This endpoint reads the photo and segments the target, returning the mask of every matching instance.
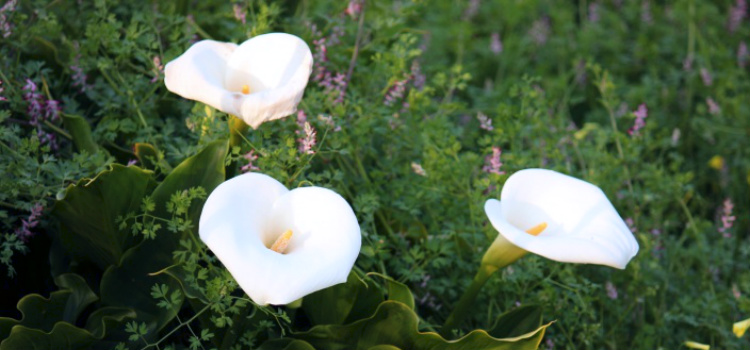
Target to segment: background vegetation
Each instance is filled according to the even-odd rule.
[[[86,328],[98,339],[111,340],[110,345],[138,349],[145,345],[250,348],[286,333],[301,317],[279,308],[250,306],[206,249],[188,238],[195,225],[190,214],[206,194],[207,183],[169,182],[190,165],[232,174],[259,170],[293,187],[310,183],[335,189],[351,203],[362,227],[363,245],[356,270],[387,275],[411,288],[423,329],[441,325],[473,275],[481,255],[496,235],[483,212],[484,200],[498,197],[508,175],[523,168],[544,167],[585,179],[601,187],[630,226],[642,249],[624,271],[598,266],[563,264],[530,255],[496,276],[484,288],[463,331],[490,327],[501,313],[522,304],[541,304],[544,319],[558,321],[547,329],[541,349],[676,349],[689,339],[724,349],[747,347],[747,339],[733,336],[731,324],[750,315],[750,247],[748,240],[750,193],[750,118],[747,41],[750,30],[746,1],[393,1],[254,1],[246,2],[194,1],[6,1],[0,12],[0,210],[2,221],[3,304],[1,326],[22,316],[15,304],[28,292],[46,296],[59,289],[79,290],[80,311],[65,314],[69,323]],[[303,37],[315,55],[314,71],[297,114],[250,131],[223,161],[208,156],[228,151],[216,141],[228,136],[227,115],[169,93],[163,85],[163,64],[181,54],[194,40],[206,39],[238,42],[274,30]],[[92,205],[86,212],[65,209],[87,180],[108,169],[102,176],[128,176],[147,200],[116,204],[124,214],[83,229],[72,226],[112,212]],[[120,304],[134,295],[111,291],[133,247],[152,249],[164,240],[142,272],[156,272],[177,262],[185,267],[173,278],[132,287],[151,311],[134,315]],[[108,252],[94,256],[68,244],[86,230],[129,233]],[[305,119],[316,129],[316,144],[310,151],[300,148]],[[243,318],[246,330],[232,338],[221,333]],[[53,324],[42,322],[35,327],[49,333]],[[106,181],[99,197],[125,195],[105,190]]]

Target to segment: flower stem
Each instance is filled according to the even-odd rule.
[[[443,326],[440,331],[440,335],[446,338],[450,335],[453,329],[455,329],[466,316],[471,309],[475,299],[483,285],[486,283],[491,275],[499,269],[495,266],[482,264],[469,287],[464,293],[456,305]]]
[[[242,143],[245,139],[244,134],[248,131],[249,127],[243,120],[231,114],[228,122],[229,126],[230,136],[229,142],[230,152],[232,147],[241,147]]]

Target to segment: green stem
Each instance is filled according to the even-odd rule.
[[[440,335],[447,338],[466,316],[471,309],[476,298],[480,290],[492,274],[499,269],[495,266],[484,264],[480,266],[480,267],[471,284],[462,296],[456,305],[443,326],[440,331]]]
[[[244,134],[249,130],[249,126],[241,119],[231,114],[228,122],[229,126],[230,136],[229,142],[230,152],[232,147],[241,147],[244,140],[245,142]]]
[[[192,317],[184,322],[180,322],[177,327],[173,329],[168,333],[161,338],[155,343],[150,344],[140,349],[143,350],[153,347],[158,348],[158,345],[165,341],[173,334],[181,328],[188,324],[192,322],[211,307],[213,303],[207,305]]]

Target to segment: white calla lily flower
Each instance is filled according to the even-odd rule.
[[[308,294],[345,281],[359,253],[361,245],[360,227],[353,211],[347,202],[335,192],[321,187],[306,187],[289,190],[282,184],[269,176],[257,173],[247,173],[224,182],[211,193],[202,210],[199,225],[199,236],[229,271],[241,287],[255,303],[262,305],[271,304],[278,305],[291,303]]]
[[[165,68],[165,85],[170,91],[188,99],[199,101],[229,114],[238,116],[255,129],[264,122],[288,116],[296,111],[296,107],[302,97],[311,72],[313,60],[311,52],[307,44],[297,36],[284,33],[270,33],[254,37],[239,45],[209,40],[200,41],[192,45],[185,53],[168,63]]]
[[[527,251],[559,262],[598,264],[623,269],[638,251],[639,247],[633,235],[601,189],[591,183],[550,170],[540,169],[527,169],[514,173],[506,182],[501,193],[501,200],[489,199],[484,206],[492,226],[500,233],[483,258],[482,263],[502,267],[523,255]],[[515,250],[511,246],[521,248]]]

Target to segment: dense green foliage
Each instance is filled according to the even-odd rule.
[[[688,339],[724,349],[747,347],[747,340],[732,335],[732,323],[750,316],[750,116],[747,43],[750,27],[744,1],[686,1],[665,4],[647,1],[373,1],[347,3],[339,1],[45,1],[25,0],[0,9],[0,205],[2,254],[5,297],[0,327],[3,349],[23,346],[25,341],[56,342],[61,333],[77,344],[136,349],[155,343],[162,348],[255,348],[268,341],[264,348],[325,348],[335,341],[320,334],[346,334],[360,327],[389,327],[380,321],[390,313],[426,331],[438,330],[476,271],[481,256],[497,234],[483,214],[484,201],[499,197],[505,179],[517,170],[538,166],[576,176],[601,187],[635,234],[641,250],[624,271],[593,265],[562,264],[530,254],[493,277],[480,293],[475,309],[457,334],[490,340],[482,331],[525,315],[503,314],[521,304],[539,304],[546,329],[530,335],[544,349],[676,349]],[[312,184],[333,189],[351,202],[363,232],[362,249],[349,283],[309,297],[323,303],[343,294],[352,296],[344,313],[322,314],[309,304],[296,308],[255,306],[195,235],[200,204],[218,183],[247,169],[249,158],[253,166],[291,188]],[[303,37],[314,53],[315,67],[297,115],[266,123],[229,143],[228,115],[171,93],[164,87],[162,66],[200,39],[238,42],[274,30]],[[386,334],[407,349],[439,339],[401,329]],[[318,133],[313,154],[299,149],[302,114]],[[517,336],[537,330],[543,322],[534,318]],[[354,286],[363,282],[380,292],[370,295]],[[366,349],[381,343],[364,342],[345,344]],[[26,317],[47,308],[43,318]]]

